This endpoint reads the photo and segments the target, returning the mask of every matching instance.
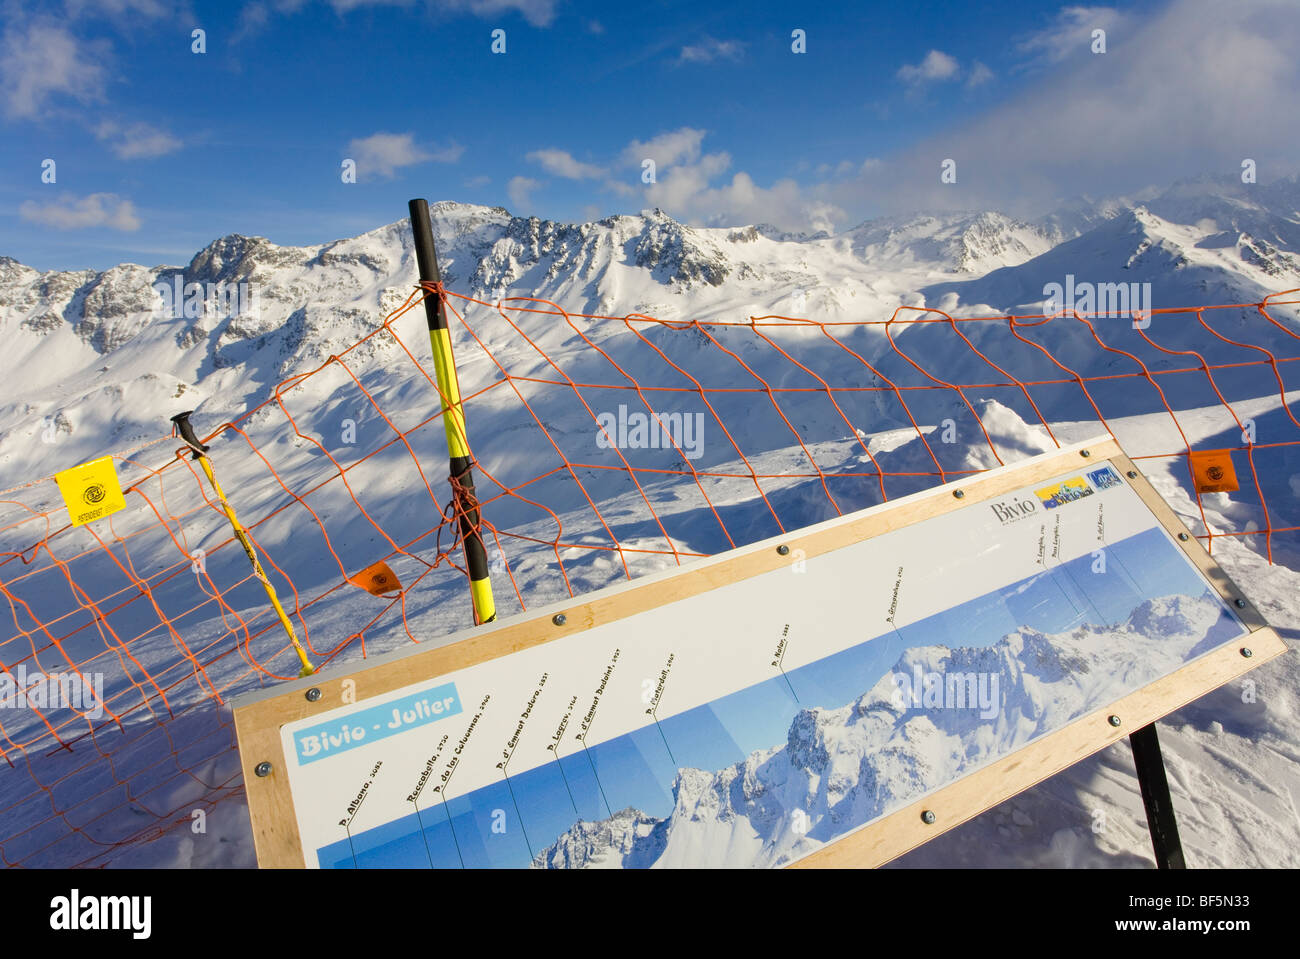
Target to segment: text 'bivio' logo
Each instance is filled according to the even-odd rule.
[[[1003,525],[1011,523],[1033,514],[1037,511],[1037,504],[1033,499],[1013,497],[1008,500],[1003,500],[990,504],[990,507]]]

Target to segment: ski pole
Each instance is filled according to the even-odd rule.
[[[281,604],[274,588],[264,571],[251,540],[243,528],[217,480],[209,459],[205,454],[209,447],[199,442],[188,419],[193,411],[187,411],[171,417],[185,442],[192,448],[192,458],[198,462],[220,501],[226,516],[237,539],[243,548],[252,566],[255,576],[259,580],[302,664],[300,676],[312,675],[315,670],[305,651],[297,638],[291,622]]]
[[[424,299],[426,315],[450,458],[450,477],[469,574],[473,610],[478,624],[492,622],[496,614],[485,549],[480,529],[480,512],[475,493],[472,460],[468,446],[464,416],[443,299],[441,293],[431,292]],[[421,285],[441,283],[427,202],[423,199],[412,199],[408,206]]]

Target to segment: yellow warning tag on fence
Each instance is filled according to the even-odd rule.
[[[1191,464],[1196,483],[1197,492],[1222,492],[1237,491],[1239,487],[1232,461],[1231,454],[1228,450],[1191,451]]]
[[[80,526],[123,509],[126,505],[111,456],[105,456],[58,473],[55,478],[74,525]]]

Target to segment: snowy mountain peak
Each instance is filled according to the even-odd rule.
[[[1169,596],[1146,601],[1134,610],[1127,621],[1128,628],[1138,636],[1179,637],[1193,637],[1198,640],[1206,634],[1222,615],[1221,607],[1207,599],[1182,596]]]
[[[230,234],[214,241],[194,256],[185,270],[187,282],[217,282],[237,279],[241,272],[247,273],[248,261],[257,259],[262,255],[273,253],[278,248],[264,237]]]
[[[990,211],[950,214],[924,214],[907,217],[890,217],[866,222],[848,233],[858,254],[865,260],[883,260],[897,262],[938,261],[949,271],[957,273],[979,273],[995,267],[1019,263],[1048,249],[1051,242],[1048,232],[1041,227]]]
[[[664,831],[660,822],[632,808],[626,808],[599,822],[580,821],[558,841],[537,856],[533,864],[542,868],[577,868],[598,867],[603,864],[622,867],[635,867],[643,856],[648,867],[662,844],[658,841]]]

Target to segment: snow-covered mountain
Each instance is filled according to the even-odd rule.
[[[908,649],[891,671],[851,704],[835,708],[805,708],[797,714],[782,745],[750,754],[744,761],[716,772],[682,768],[672,786],[674,809],[660,820],[630,808],[598,823],[580,822],[537,856],[533,865],[548,867],[633,867],[705,864],[712,866],[777,866],[813,851],[826,841],[921,798],[925,794],[1137,688],[1223,640],[1234,627],[1217,602],[1207,597],[1169,596],[1143,602],[1121,625],[1083,625],[1067,634],[1047,635],[1026,626],[986,648],[933,646]],[[901,697],[894,676],[912,676],[916,670],[933,676],[976,675],[1000,692],[1000,707],[990,719],[970,708],[929,708]]]
[[[1257,302],[1265,296],[1300,284],[1300,223],[1254,208],[1237,209],[1225,202],[1220,204],[1186,205],[1182,219],[1169,219],[1154,212],[1173,203],[1137,207],[1123,211],[1085,233],[1057,245],[1035,257],[970,280],[949,281],[924,287],[928,303],[948,309],[985,304],[1004,312],[1041,313],[1046,283],[1061,283],[1067,274],[1087,283],[1150,283],[1153,307],[1193,306],[1237,302]]]
[[[1078,200],[1034,224],[987,212],[881,219],[834,236],[785,234],[763,226],[730,229],[691,228],[656,210],[576,225],[512,216],[503,209],[444,202],[433,206],[436,239],[448,288],[490,301],[508,296],[539,297],[576,312],[618,315],[645,313],[665,319],[741,319],[754,315],[805,316],[828,321],[887,319],[898,305],[1000,310],[1041,308],[1044,285],[1073,276],[1091,282],[1150,281],[1155,306],[1247,301],[1300,284],[1300,183],[1293,178],[1257,188],[1217,180],[1182,184],[1135,205],[1121,200]],[[0,256],[0,332],[8,346],[0,362],[0,422],[0,487],[57,470],[72,452],[120,448],[160,435],[177,407],[198,407],[196,421],[229,419],[266,398],[275,382],[318,365],[367,333],[413,289],[416,272],[407,222],[401,220],[356,237],[308,247],[282,247],[262,238],[231,235],[212,242],[183,267],[120,266],[104,271],[41,272]],[[255,307],[174,316],[162,310],[154,288],[178,283],[244,285]],[[868,337],[866,359],[897,360],[881,337]],[[43,432],[66,441],[58,446],[31,442]],[[563,347],[567,337],[542,335],[539,345]],[[392,345],[376,339],[366,349],[380,352]],[[552,328],[536,318],[534,333]]]
[[[997,212],[980,212],[966,215],[895,217],[869,221],[846,234],[853,239],[854,250],[864,263],[890,265],[897,269],[911,265],[935,267],[959,274],[981,274],[993,268],[1015,265],[1046,251],[1062,237],[1048,223],[1036,224],[1015,220]]]

